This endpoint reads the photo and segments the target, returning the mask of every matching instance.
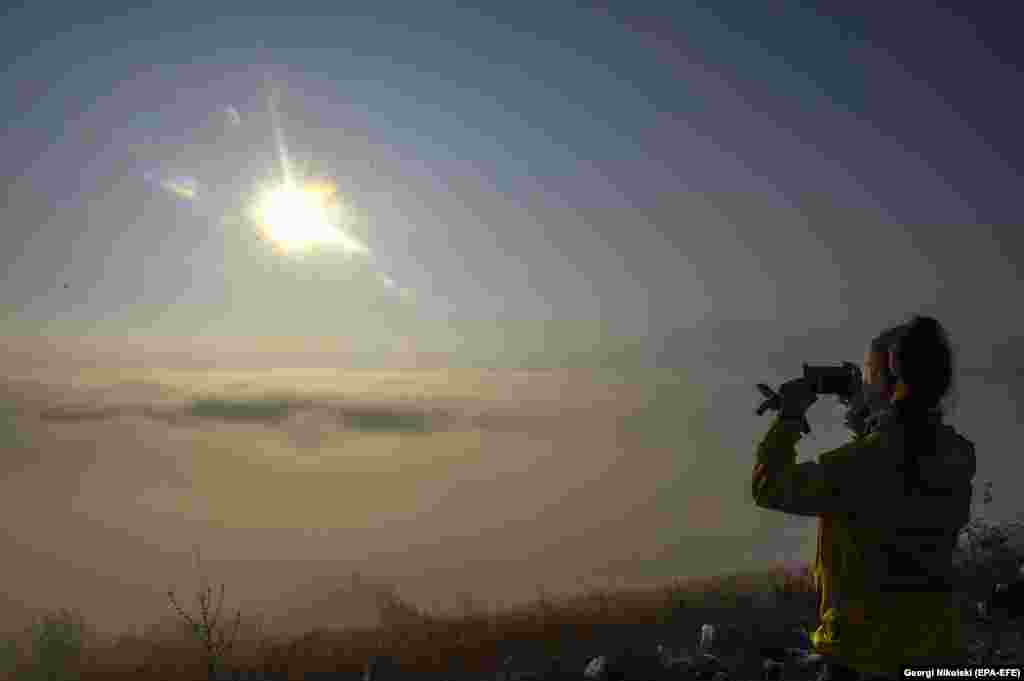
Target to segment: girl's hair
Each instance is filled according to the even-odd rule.
[[[908,385],[913,403],[927,409],[941,409],[941,403],[954,389],[954,352],[947,333],[940,323],[932,317],[916,315],[909,321],[889,328],[874,339],[871,344],[871,351],[883,355],[882,372],[890,384],[900,380]],[[894,356],[894,373],[889,367],[888,354],[891,350]]]
[[[936,431],[925,415],[930,411],[943,412],[941,403],[954,388],[954,352],[947,333],[940,323],[932,317],[916,315],[907,322],[889,328],[872,341],[870,351],[883,354],[882,371],[890,385],[901,379],[910,389],[908,398],[902,401],[905,407],[904,412],[908,417],[907,424],[908,447],[907,452],[906,491],[909,495],[914,487],[925,489],[920,474],[918,456],[934,454],[936,447]],[[889,367],[888,357],[891,350],[893,357],[893,368]]]

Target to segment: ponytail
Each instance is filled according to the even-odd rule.
[[[940,403],[951,390],[953,383],[953,351],[947,335],[940,323],[932,317],[914,316],[910,321],[886,331],[873,341],[871,349],[891,357],[891,366],[884,366],[883,371],[890,382],[901,381],[909,387],[909,395],[893,405],[905,417],[907,438],[905,488],[908,495],[916,488],[925,491],[920,472],[919,455],[933,455],[936,449],[935,416],[941,417]]]
[[[923,409],[938,409],[940,401],[949,393],[953,382],[953,352],[947,334],[939,322],[932,317],[916,316],[904,326],[891,347],[895,378],[904,382],[910,389],[910,401]]]

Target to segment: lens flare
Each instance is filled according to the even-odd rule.
[[[321,246],[337,246],[350,254],[369,254],[369,248],[344,231],[345,210],[343,205],[335,199],[336,188],[328,183],[312,183],[301,184],[287,180],[281,184],[266,190],[258,197],[252,211],[252,217],[261,233],[281,249],[287,252],[312,250]]]
[[[169,178],[161,181],[161,185],[168,191],[182,198],[190,200],[196,200],[198,193],[198,182],[192,178],[186,177],[179,177],[175,178]]]
[[[253,217],[262,234],[284,251],[307,251],[323,245],[338,245],[348,254],[369,254],[369,248],[345,232],[348,215],[344,205],[336,200],[336,187],[330,182],[305,182],[297,179],[287,148],[276,102],[277,93],[275,88],[268,99],[268,103],[282,174],[281,184],[264,191],[257,200]]]
[[[365,226],[358,218],[352,197],[338,191],[338,187],[325,172],[307,172],[307,164],[290,156],[278,106],[279,91],[268,73],[268,107],[276,156],[275,167],[266,169],[263,181],[252,177],[250,189],[236,194],[236,186],[223,178],[211,184],[205,176],[202,182],[186,172],[170,173],[150,166],[156,153],[156,141],[147,134],[142,150],[147,169],[142,175],[147,182],[176,197],[191,202],[226,230],[252,230],[271,244],[277,255],[295,255],[295,261],[307,261],[306,255],[324,250],[340,251],[349,259],[359,256],[354,266],[375,272],[380,286],[405,302],[415,303],[417,297],[411,289],[403,287],[382,270],[375,253],[365,244],[355,228]],[[242,116],[234,106],[226,106],[221,110],[231,128],[242,126]],[[308,259],[316,262],[317,256]]]
[[[177,197],[193,201],[197,199],[200,189],[198,181],[192,177],[186,176],[179,176],[163,177],[158,171],[148,171],[143,173],[143,177],[146,181],[158,186]]]

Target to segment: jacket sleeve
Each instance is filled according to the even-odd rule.
[[[796,463],[796,444],[802,436],[800,421],[777,418],[756,449],[756,461],[752,478],[752,494],[755,504],[759,507],[804,516],[815,516],[825,513],[836,513],[854,510],[847,507],[849,500],[843,501],[839,488],[841,480],[847,473],[846,468],[855,461],[853,456],[863,445],[865,439],[858,439],[822,455],[820,459],[830,461]]]

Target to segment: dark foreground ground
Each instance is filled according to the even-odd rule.
[[[603,675],[591,678],[711,678],[720,670],[719,679],[764,679],[766,656],[786,659],[784,651],[805,646],[796,629],[814,624],[815,595],[808,575],[776,571],[673,584],[657,589],[591,593],[567,599],[538,601],[523,608],[489,613],[468,611],[459,615],[424,615],[396,598],[381,606],[382,627],[315,631],[296,637],[240,636],[230,651],[221,657],[217,674],[211,678],[202,646],[184,626],[180,632],[91,642],[79,653],[45,661],[22,646],[8,678],[147,679],[364,679],[371,659],[386,661],[375,668],[374,678],[479,679],[584,679],[588,662],[601,655],[609,662]],[[965,605],[964,649],[978,654],[991,640],[990,629]],[[715,625],[712,665],[673,666],[665,660],[704,660],[697,649],[702,624]],[[774,671],[776,678],[814,679],[821,667],[792,658]],[[999,662],[1024,662],[1020,634],[1012,631],[1001,636]],[[59,646],[51,648],[53,657],[60,657]]]

